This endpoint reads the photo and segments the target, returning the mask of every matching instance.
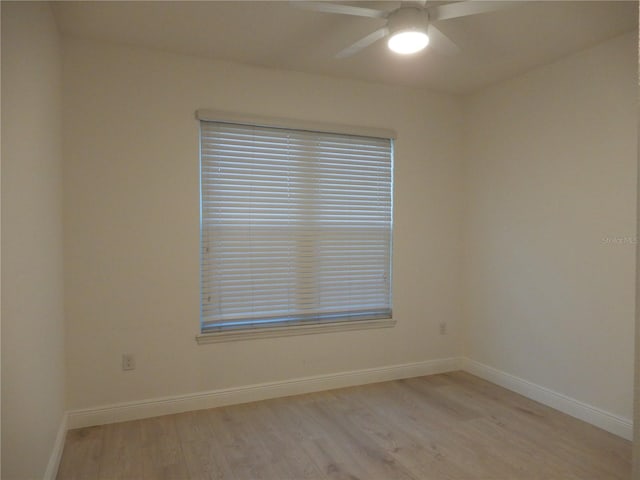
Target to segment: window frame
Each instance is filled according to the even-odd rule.
[[[204,329],[202,310],[202,288],[203,225],[202,156],[202,138],[199,134],[199,185],[200,193],[199,202],[200,210],[199,269],[200,303],[199,334],[195,336],[198,344],[204,344],[249,339],[311,334],[393,327],[396,323],[391,313],[389,317],[351,320],[302,322],[242,325]],[[390,234],[388,256],[390,281],[389,288],[389,306],[392,313],[393,283],[393,233],[394,187],[393,183],[394,171],[394,142],[397,137],[395,131],[388,129],[362,127],[270,117],[263,117],[212,110],[197,110],[196,115],[199,130],[203,121],[237,124],[246,126],[287,129],[292,130],[305,130],[320,134],[325,133],[383,138],[390,140],[391,170],[390,201]]]

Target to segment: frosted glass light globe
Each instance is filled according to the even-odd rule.
[[[424,49],[429,44],[429,38],[425,32],[419,31],[403,31],[393,34],[388,41],[388,47],[393,51],[400,54],[412,54]]]

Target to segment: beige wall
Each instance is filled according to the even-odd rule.
[[[456,356],[461,353],[461,312],[459,304],[461,221],[461,113],[459,101],[451,96],[297,73],[263,69],[113,45],[70,40],[65,43],[64,80],[65,278],[66,282],[68,403],[70,409],[264,382]],[[394,268],[394,308],[396,328],[245,341],[197,346],[194,339],[199,327],[199,235],[198,124],[193,115],[197,108],[213,108],[244,113],[396,129]],[[120,355],[127,351],[137,356],[137,370],[121,372]],[[448,321],[449,335],[438,336],[439,321]]]
[[[2,479],[34,479],[43,477],[64,412],[64,353],[62,239],[61,214],[60,83],[60,49],[57,31],[49,5],[41,3],[2,3],[2,307]]]
[[[622,36],[483,91],[467,99],[467,138],[466,281],[467,351],[470,358],[622,417],[632,418],[634,312],[635,210],[637,152],[636,100],[637,38],[635,33]]]

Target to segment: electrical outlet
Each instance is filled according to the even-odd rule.
[[[135,362],[135,358],[133,354],[123,354],[122,357],[122,370],[125,371],[130,370],[134,370],[136,367]]]
[[[447,333],[447,323],[445,322],[440,322],[439,327],[439,331],[440,335],[446,335]]]

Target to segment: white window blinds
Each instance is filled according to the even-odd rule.
[[[291,324],[364,320],[391,317],[392,163],[392,139],[205,121],[201,121],[201,320],[203,332],[225,329],[262,327]]]

